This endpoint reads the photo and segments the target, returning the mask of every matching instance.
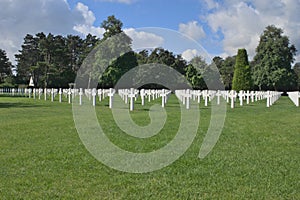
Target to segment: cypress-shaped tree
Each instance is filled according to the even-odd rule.
[[[244,90],[248,90],[252,89],[252,82],[251,69],[249,65],[247,52],[246,49],[239,49],[237,54],[235,66],[233,80],[232,85],[232,89],[237,91]]]

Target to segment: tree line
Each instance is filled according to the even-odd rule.
[[[77,71],[82,65],[91,51],[96,47],[103,45],[102,52],[96,52],[94,56],[93,73],[87,72],[86,76],[94,76],[98,81],[98,86],[103,88],[114,87],[123,74],[137,66],[146,64],[157,63],[169,66],[176,70],[188,80],[194,89],[206,89],[213,74],[217,71],[220,73],[220,78],[226,89],[245,90],[278,90],[283,91],[298,90],[300,85],[300,63],[297,63],[292,67],[296,53],[296,47],[290,44],[288,37],[283,34],[283,30],[272,25],[267,27],[262,34],[253,61],[249,62],[246,49],[239,49],[236,56],[230,56],[225,59],[217,56],[212,59],[211,63],[206,63],[205,59],[200,56],[195,57],[189,62],[183,59],[181,55],[177,55],[166,49],[160,48],[156,48],[152,50],[142,50],[139,52],[134,52],[131,48],[132,41],[130,37],[125,34],[122,29],[123,23],[112,15],[102,22],[101,26],[106,31],[101,39],[89,34],[84,38],[74,35],[69,35],[65,36],[49,34],[47,35],[42,32],[34,35],[27,34],[25,37],[19,53],[15,55],[16,61],[16,66],[13,66],[7,57],[5,50],[0,49],[0,87],[9,87],[28,86],[30,77],[33,77],[35,87],[69,87],[69,83],[73,83],[75,79]],[[108,62],[104,59],[108,54],[122,52],[126,52]],[[103,46],[108,39],[112,40],[114,35],[122,35],[112,43],[113,45],[109,47]],[[99,66],[108,65],[102,72]],[[155,84],[151,84],[146,87],[159,87]],[[17,73],[12,73],[14,68]]]

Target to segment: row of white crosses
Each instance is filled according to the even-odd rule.
[[[298,107],[299,107],[299,104],[300,92],[296,91],[294,92],[288,92],[288,95],[292,102]]]
[[[208,102],[209,102],[212,100],[217,96],[217,104],[220,104],[221,91],[207,90],[199,91],[201,90],[192,90],[189,89],[185,90],[175,90],[175,94],[178,99],[182,102],[182,104],[186,106],[186,109],[190,109],[190,101],[191,99],[198,102],[199,104],[201,101],[201,97],[204,101],[204,105],[207,106],[208,106]]]
[[[157,99],[161,97],[162,99],[162,107],[165,107],[165,105],[167,102],[168,96],[172,93],[170,92],[172,91],[163,89],[161,90],[149,90],[141,89],[140,91],[136,89],[133,88],[129,89],[120,89],[119,88],[118,93],[123,100],[127,105],[128,101],[128,97],[130,100],[130,111],[133,111],[134,109],[134,103],[140,95],[143,107],[145,104],[145,98],[147,97],[149,103],[152,99],[153,100]]]
[[[175,94],[177,97],[186,107],[188,110],[190,107],[190,101],[191,97],[195,102],[196,98],[199,104],[200,103],[201,95],[204,100],[204,105],[208,107],[208,103],[216,97],[217,97],[217,105],[221,104],[220,103],[220,98],[222,97],[227,101],[225,102],[230,103],[231,108],[235,108],[235,103],[239,98],[240,106],[243,106],[243,101],[246,100],[246,103],[249,104],[251,99],[251,102],[267,99],[267,107],[269,107],[273,105],[280,97],[282,93],[281,92],[269,91],[266,92],[262,91],[240,91],[238,94],[237,92],[233,90],[229,91],[225,91],[203,90],[204,91],[196,90],[177,90],[176,89]]]
[[[84,95],[90,100],[92,100],[92,105],[95,106],[96,106],[96,99],[98,94],[99,101],[101,101],[107,97],[108,95],[109,99],[109,108],[112,108],[113,100],[113,95],[115,94],[115,90],[113,88],[107,89],[99,89],[97,90],[96,88],[90,89],[84,89],[84,91],[81,87],[79,90],[78,96],[79,94],[79,104],[82,105],[82,98]]]
[[[238,99],[242,107],[245,100],[248,105],[251,102],[260,100],[267,99],[267,107],[272,106],[280,97],[282,93],[281,92],[269,91],[266,92],[262,91],[241,91],[238,93],[233,90],[229,91],[199,90],[176,90],[175,94],[186,107],[188,110],[190,107],[190,100],[198,101],[199,104],[202,98],[204,101],[204,105],[208,107],[208,102],[217,97],[217,104],[220,105],[220,98],[222,97],[231,105],[231,109],[235,107],[235,103]],[[96,104],[96,98],[97,94],[100,102],[106,97],[109,97],[109,107],[112,108],[113,104],[113,97],[116,92],[114,89],[81,89],[58,89],[50,88],[52,89],[32,88],[34,89],[28,88],[30,89],[25,89],[25,94],[28,94],[29,98],[38,98],[40,99],[43,94],[46,101],[48,96],[50,96],[52,102],[58,93],[59,97],[59,102],[62,102],[62,94],[68,99],[68,103],[71,103],[73,98],[79,94],[79,104],[82,105],[82,97],[85,96],[92,101],[93,106],[97,105]],[[161,97],[162,99],[162,107],[165,107],[168,98],[172,91],[163,89],[162,90],[144,89],[139,90],[131,88],[132,89],[126,89],[118,90],[118,93],[127,105],[129,97],[130,103],[130,111],[134,110],[134,103],[140,95],[142,101],[142,105],[146,104],[145,103],[145,98],[148,98],[148,101],[154,100]],[[293,102],[299,107],[299,92],[295,92],[293,93],[288,93]]]
[[[265,91],[265,97],[267,100],[267,107],[270,107],[271,106],[281,97],[282,93],[282,92],[271,91],[267,91],[266,93]]]
[[[29,98],[40,99],[43,95],[46,102],[48,95],[51,99],[52,102],[58,93],[59,97],[59,101],[61,104],[62,100],[62,96],[65,96],[68,100],[69,105],[75,97],[75,96],[79,96],[79,104],[82,105],[82,97],[85,96],[90,100],[92,100],[93,106],[97,105],[96,104],[96,97],[98,94],[99,100],[100,101],[102,101],[105,97],[109,96],[110,98],[110,107],[112,107],[112,98],[115,91],[114,89],[85,89],[83,90],[82,88],[78,89],[74,89],[68,88],[70,89],[66,89],[44,88],[46,89],[38,88],[34,88],[32,89],[30,88],[24,90],[25,96],[26,94]]]
[[[25,91],[25,95],[26,93],[30,99],[31,98],[37,99],[35,98],[41,99],[41,96],[44,95],[44,100],[47,100],[47,96],[50,96],[52,102],[53,101],[54,101],[55,96],[58,94],[58,89],[53,88],[49,89],[45,88],[46,89],[36,88],[32,88],[34,89],[29,88],[28,90],[26,87]]]
[[[128,104],[128,98],[130,102],[130,111],[133,111],[134,109],[134,101],[136,101],[138,97],[139,93],[139,91],[133,88],[129,89],[120,89],[119,88],[118,93],[125,103],[126,104]]]
[[[186,105],[186,109],[189,109],[190,107],[190,99],[192,98],[192,94],[191,90],[187,89],[188,90],[175,90],[175,94],[177,98],[181,101],[183,105]]]
[[[240,91],[238,94],[236,91],[232,90],[233,91],[222,91],[224,92],[223,96],[229,103],[229,98],[231,101],[231,108],[234,108],[234,104],[237,98],[239,98],[240,104],[240,106],[243,106],[243,101],[246,100],[247,104],[250,104],[250,98],[252,102],[261,100],[266,99],[267,101],[267,105],[265,106],[269,107],[271,106],[281,97],[282,93],[283,92],[269,91],[250,91],[244,92],[246,91]]]
[[[0,88],[0,94],[8,94],[12,96],[19,95],[25,95],[25,88]]]

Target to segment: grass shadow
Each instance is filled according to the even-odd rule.
[[[0,108],[28,108],[43,107],[50,107],[46,105],[39,105],[30,103],[26,104],[28,103],[22,103],[16,102],[14,103],[0,102]]]

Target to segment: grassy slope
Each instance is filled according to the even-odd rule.
[[[209,198],[236,199],[243,199],[247,198],[256,199],[300,199],[300,163],[299,159],[300,151],[300,112],[287,97],[283,97],[270,108],[265,108],[265,102],[251,104],[242,108],[228,109],[225,125],[221,137],[211,153],[203,161],[197,158],[201,143],[205,135],[210,117],[210,109],[204,108],[201,103],[201,119],[197,137],[187,152],[178,160],[171,165],[159,171],[143,174],[132,174],[116,171],[100,163],[91,156],[80,141],[73,122],[71,106],[66,103],[60,104],[56,102],[19,98],[0,97],[0,199],[51,199],[55,198],[72,199],[159,199],[174,198],[187,199]],[[178,127],[178,109],[176,100],[173,95],[167,105],[168,119],[164,133],[149,139],[139,140],[128,137],[117,128],[114,124],[110,123],[112,116],[107,106],[107,99],[96,107],[98,116],[104,131],[110,131],[109,137],[115,143],[125,149],[143,152],[162,147],[171,140],[174,135],[172,126]],[[138,124],[146,124],[150,121],[146,113],[149,106],[143,107],[137,104],[136,109],[131,115]]]

